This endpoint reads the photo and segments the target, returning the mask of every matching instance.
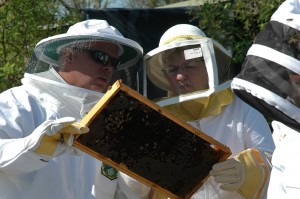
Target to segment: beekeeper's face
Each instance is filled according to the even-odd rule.
[[[81,48],[66,48],[63,54],[64,66],[59,73],[69,84],[80,87],[95,91],[102,92],[106,91],[109,85],[114,69],[118,64],[118,53],[119,49],[117,45],[111,43],[105,42],[95,42],[85,45],[79,47]]]
[[[168,81],[170,85],[172,92],[176,95],[185,94],[191,92],[208,89],[209,88],[208,83],[208,76],[203,57],[195,57],[189,58],[187,54],[189,53],[188,51],[193,49],[184,49],[175,51],[167,56],[166,59],[163,70]]]

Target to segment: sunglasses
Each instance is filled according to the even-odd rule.
[[[96,50],[82,49],[78,48],[74,48],[72,49],[78,52],[82,52],[86,53],[96,62],[106,66],[110,63],[114,70],[120,65],[120,61],[117,59],[116,59],[101,51]]]

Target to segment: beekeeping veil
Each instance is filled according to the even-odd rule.
[[[91,19],[93,20],[88,20],[77,23],[70,27],[66,33],[46,38],[40,41],[36,46],[34,50],[34,55],[27,69],[26,73],[49,78],[54,78],[54,75],[45,76],[45,72],[51,69],[59,67],[59,57],[62,49],[69,46],[81,48],[83,43],[95,42],[98,41],[112,43],[119,47],[119,56],[120,64],[113,75],[112,83],[118,79],[122,79],[123,82],[129,86],[136,87],[137,81],[136,82],[137,74],[137,62],[141,59],[143,51],[142,47],[134,41],[126,38],[116,29],[108,24],[105,20],[101,20]]]
[[[228,77],[230,65],[231,57],[230,53],[221,45],[217,42],[210,38],[208,38],[202,30],[195,26],[187,24],[178,24],[168,29],[161,37],[158,48],[155,49],[147,53],[144,57],[145,70],[148,77],[155,86],[168,92],[169,98],[158,101],[157,104],[164,107],[168,108],[179,117],[185,120],[194,120],[216,114],[220,113],[222,107],[230,103],[231,101],[230,91],[219,92],[230,87],[230,81]],[[172,95],[171,87],[163,71],[164,67],[164,52],[177,48],[184,48],[188,55],[186,55],[184,59],[188,60],[187,56],[191,58],[199,58],[204,61],[208,76],[208,89],[204,90],[195,91],[177,96]],[[145,74],[144,76],[144,87],[145,95],[147,95],[147,79]],[[199,108],[201,107],[207,107],[206,110]],[[193,110],[200,110],[196,114]],[[218,93],[215,95],[211,95],[214,93]],[[220,98],[224,98],[221,101]],[[199,78],[204,78],[200,76]]]
[[[266,26],[256,37],[253,44],[248,51],[240,73],[232,81],[232,90],[245,101],[272,119],[280,121],[293,128],[300,130],[300,112],[299,108],[300,104],[300,50],[300,4],[298,0],[287,0],[282,4],[272,16]]]
[[[114,71],[111,78],[111,85],[118,79],[122,79],[122,82],[133,88],[137,88],[137,72],[139,61],[141,60],[143,51],[142,47],[134,41],[126,38],[116,29],[108,24],[105,20],[99,20],[93,19],[79,22],[71,26],[66,33],[46,38],[40,41],[35,47],[34,52],[22,81],[23,86],[34,96],[38,96],[41,103],[52,100],[52,104],[64,102],[64,107],[60,107],[64,111],[59,111],[67,116],[82,117],[86,114],[103,95],[103,93],[98,92],[74,86],[69,84],[60,76],[58,72],[63,65],[61,57],[63,49],[69,48],[82,50],[95,42],[108,43],[112,43],[118,47],[118,59],[121,63]],[[65,74],[72,76],[71,79],[82,80],[76,72]],[[85,65],[81,62],[80,67]]]

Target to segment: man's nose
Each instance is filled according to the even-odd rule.
[[[176,76],[177,81],[178,80],[182,80],[187,79],[187,74],[181,70],[181,73],[179,70]]]
[[[106,65],[101,65],[102,72],[103,71],[113,71],[113,67],[110,62]]]

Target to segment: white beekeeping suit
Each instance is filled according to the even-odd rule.
[[[233,94],[230,88],[231,81],[228,75],[230,67],[231,55],[224,47],[212,39],[206,36],[198,27],[187,24],[179,24],[170,28],[162,35],[158,47],[147,53],[144,57],[145,69],[146,73],[144,77],[145,91],[148,78],[157,87],[165,91],[166,95],[161,99],[156,100],[157,104],[165,108],[181,119],[187,122],[231,149],[232,154],[229,159],[221,163],[212,166],[211,175],[194,194],[191,198],[195,199],[214,198],[227,199],[250,198],[266,198],[266,191],[270,169],[268,158],[265,154],[271,155],[274,149],[274,145],[269,127],[263,116],[256,110],[251,107]],[[255,165],[250,173],[247,166],[241,159],[251,162]],[[153,197],[160,198],[167,198],[156,191]],[[174,88],[179,88],[180,91],[187,90],[190,92],[179,93]],[[176,87],[170,79],[176,77]],[[258,171],[257,175],[253,175],[254,170]],[[251,180],[252,184],[248,185]],[[197,89],[189,89],[192,87]]]
[[[103,20],[85,20],[70,27],[67,33],[54,36],[44,39],[37,44],[32,58],[22,81],[22,85],[8,90],[0,94],[0,199],[60,199],[129,198],[145,198],[149,192],[149,188],[144,189],[145,185],[133,186],[135,181],[127,176],[119,173],[117,178],[110,180],[102,174],[101,169],[102,162],[72,147],[73,130],[69,135],[66,130],[72,124],[80,121],[86,114],[103,95],[103,93],[69,84],[58,72],[62,69],[61,57],[62,51],[66,49],[73,50],[94,65],[101,67],[105,70],[115,71],[110,67],[114,67],[117,77],[123,77],[123,82],[129,85],[135,85],[131,77],[136,77],[136,65],[142,55],[143,50],[139,44],[122,36],[120,32]],[[79,57],[70,56],[66,59],[74,62],[78,70],[72,71],[73,79],[81,81],[76,75],[81,70],[90,70],[87,62],[82,63],[73,61]],[[113,46],[117,51],[115,59],[101,51],[88,51],[82,47],[96,46],[111,52],[103,46]],[[97,81],[108,82],[109,78],[100,74]],[[85,126],[78,129],[76,133],[88,133]]]

